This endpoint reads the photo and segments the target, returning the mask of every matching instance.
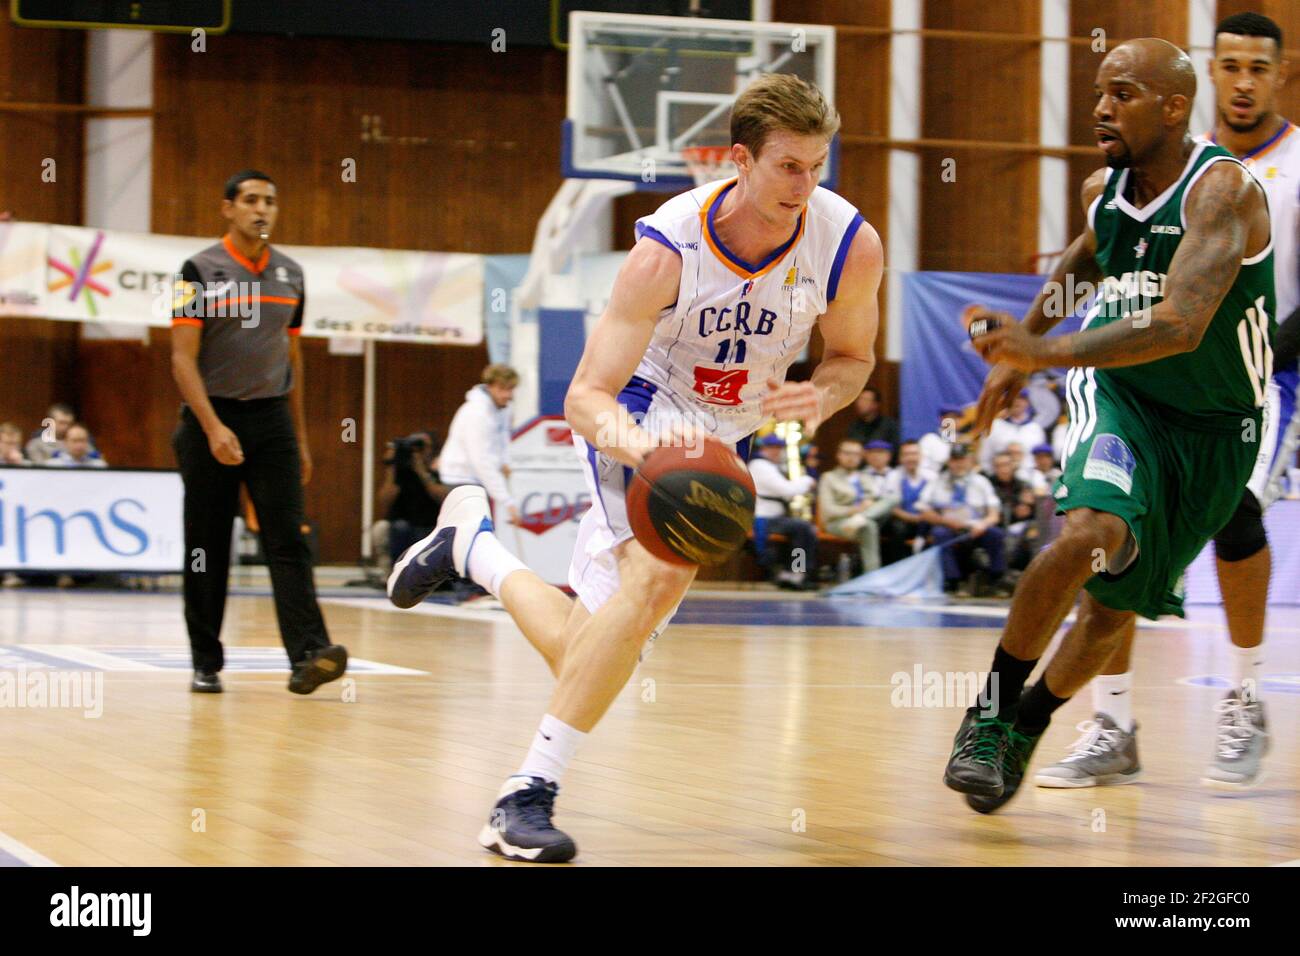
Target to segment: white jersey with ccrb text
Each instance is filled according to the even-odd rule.
[[[1277,322],[1284,321],[1300,304],[1300,269],[1297,231],[1300,227],[1300,128],[1287,120],[1284,126],[1270,139],[1239,158],[1261,184],[1267,196],[1273,244]],[[1217,142],[1211,134],[1200,138],[1210,142]]]
[[[656,435],[673,421],[693,421],[725,443],[734,444],[754,432],[764,419],[759,406],[770,378],[781,382],[806,345],[815,322],[835,298],[848,249],[863,220],[855,206],[823,187],[816,187],[789,238],[761,262],[744,262],[724,246],[713,225],[714,216],[736,179],[707,184],[678,195],[636,222],[636,236],[660,242],[681,256],[682,268],[677,300],[660,314],[650,344],[635,373],[644,427]]]

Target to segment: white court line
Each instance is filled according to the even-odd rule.
[[[36,644],[12,645],[19,650],[29,650],[85,666],[93,670],[109,672],[123,671],[138,672],[146,671],[155,672],[175,672],[171,669],[130,660],[82,645]],[[174,644],[159,647],[168,650],[175,650]]]
[[[22,861],[30,866],[41,867],[55,867],[59,865],[31,848],[0,831],[0,850]]]
[[[495,600],[485,601],[474,608],[461,605],[450,605],[427,602],[410,609],[397,608],[386,600],[378,600],[374,598],[331,598],[321,597],[319,603],[355,607],[369,610],[403,614],[412,614],[464,620],[505,623],[512,621],[503,606]]]

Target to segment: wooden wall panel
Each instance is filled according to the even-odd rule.
[[[559,123],[564,111],[564,54],[555,50],[523,49],[497,54],[483,47],[262,36],[209,37],[207,53],[191,53],[188,38],[159,36],[156,43],[153,226],[157,232],[217,236],[221,182],[236,166],[260,165],[279,180],[284,209],[276,240],[287,243],[357,245],[492,253],[528,251],[537,219],[558,186]],[[177,397],[170,378],[167,332],[155,331],[148,347],[126,342],[79,342],[72,324],[0,322],[6,370],[20,362],[25,380],[0,378],[0,417],[19,417],[28,429],[54,398],[77,402],[114,462],[168,466]],[[1022,271],[1036,250],[1037,157],[1032,154],[925,150],[921,204],[923,269]],[[930,38],[923,41],[922,136],[1037,142],[1039,48],[1034,44]],[[342,418],[361,418],[361,358],[329,355],[324,343],[307,340],[308,409],[318,473],[307,497],[328,561],[355,560],[360,507],[360,446],[341,441]],[[81,209],[81,120],[0,115],[0,206],[27,218],[78,223]],[[486,350],[383,345],[380,351],[377,443],[429,423],[442,430],[486,360]],[[84,78],[84,36],[69,31],[23,31],[0,22],[0,97],[79,102]],[[838,37],[837,100],[846,133],[881,136],[888,134],[890,38],[844,31]],[[1132,36],[1157,35],[1185,43],[1187,5],[1099,1],[1072,4],[1071,34],[1105,29],[1109,45]],[[888,237],[888,150],[880,145],[854,144],[842,149],[840,189]],[[990,4],[927,0],[925,27],[1037,34],[1037,0]],[[773,16],[785,21],[887,27],[890,0],[776,0]],[[1085,46],[1070,47],[1070,142],[1091,146],[1091,84],[1100,56]],[[1282,0],[1219,0],[1218,16],[1252,7],[1276,17],[1298,47],[1300,7]],[[632,221],[664,199],[644,193],[616,206],[614,247],[630,247]],[[24,187],[23,178],[48,154],[60,162],[58,188]],[[874,377],[889,411],[897,411],[897,368],[882,361]],[[1071,197],[1098,161],[1090,156],[1071,160]],[[850,413],[841,413],[818,436],[829,445],[846,428]],[[1300,81],[1284,92],[1285,109],[1300,115]],[[957,160],[957,182],[942,183],[940,162],[949,155]],[[341,162],[356,160],[356,182],[343,182]],[[1081,215],[1071,198],[1071,230],[1081,227]]]
[[[0,210],[10,210],[17,219],[80,224],[83,186],[82,165],[83,140],[81,119],[75,114],[0,111]],[[85,37],[82,31],[19,28],[11,23],[6,13],[0,20],[0,101],[10,103],[84,103]],[[42,181],[43,161],[53,159],[55,182]]]
[[[274,240],[288,244],[348,245],[489,253],[528,251],[536,221],[560,183],[557,152],[564,101],[563,53],[526,48],[497,54],[484,47],[238,35],[209,38],[206,54],[192,53],[187,37],[156,37],[153,226],[155,232],[217,237],[223,229],[220,188],[230,173],[246,165],[261,168],[277,180],[283,205]],[[307,413],[316,475],[306,493],[309,516],[319,525],[323,561],[354,561],[359,556],[361,445],[343,441],[343,418],[362,419],[362,358],[329,355],[326,342],[305,338]],[[139,464],[171,466],[170,437],[179,400],[170,375],[168,333],[156,330],[147,348],[131,343],[83,343],[83,389],[96,405],[114,397],[116,411],[101,430],[104,442]],[[383,344],[378,353],[377,458],[386,439],[432,423],[443,433],[462,397],[486,363],[486,349]],[[378,117],[381,136],[363,136],[365,116]],[[344,182],[341,163],[355,159],[356,181]]]
[[[1037,246],[1038,157],[1024,153],[927,149],[921,151],[922,180],[920,265],[922,269],[994,272],[1022,272]],[[923,42],[923,137],[1037,143],[1039,134],[1039,89],[1040,53],[1037,43],[927,38]],[[1040,28],[1038,0],[983,4],[945,0],[927,0],[923,25],[928,29],[949,29],[1037,34]],[[955,159],[955,182],[943,181],[944,160]]]
[[[0,109],[0,208],[23,220],[80,223],[82,204],[82,122],[76,115],[41,112],[12,112]],[[50,403],[62,400],[78,406],[80,398],[76,362],[78,326],[72,323],[22,319],[0,319],[0,421],[13,421],[27,434],[38,428]],[[38,103],[83,103],[84,59],[84,33],[77,31],[18,28],[5,16],[0,19],[0,102],[11,104]],[[53,160],[54,182],[42,181],[43,162]]]
[[[78,325],[74,323],[20,318],[0,318],[0,422],[10,421],[19,426],[28,437],[39,427],[50,404],[60,400],[80,408],[79,378],[76,373]],[[89,423],[94,433],[98,436],[99,423],[91,419]]]

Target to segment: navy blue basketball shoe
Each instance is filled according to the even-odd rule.
[[[511,776],[502,788],[489,820],[479,834],[479,842],[483,847],[508,859],[535,863],[561,863],[570,861],[576,854],[576,846],[571,838],[552,824],[554,801],[559,789],[557,784],[539,777]]]
[[[479,533],[493,530],[486,491],[475,484],[455,487],[442,502],[437,525],[431,533],[407,549],[394,565],[387,582],[387,593],[391,602],[399,608],[411,608],[423,601],[425,597],[446,581],[457,576],[468,577],[467,563],[471,546]]]

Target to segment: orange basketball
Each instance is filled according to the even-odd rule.
[[[720,563],[742,547],[753,526],[756,491],[747,467],[731,448],[713,437],[691,444],[657,448],[649,454],[633,475],[627,489],[626,503],[630,526],[637,540],[649,551],[664,560],[683,565],[710,565]]]

